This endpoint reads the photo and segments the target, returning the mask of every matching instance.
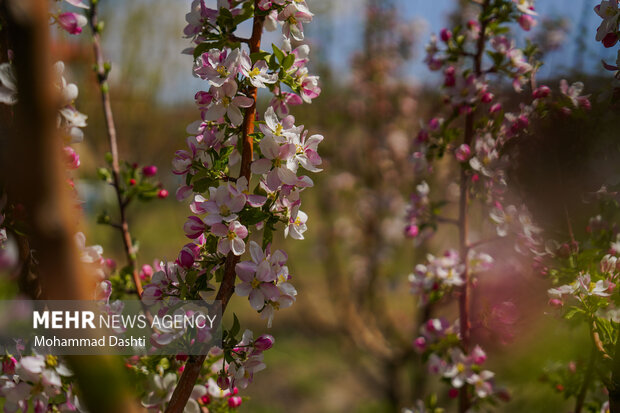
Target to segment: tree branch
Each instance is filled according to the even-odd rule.
[[[185,407],[207,356],[201,355],[190,357],[187,362],[185,368],[174,391],[165,413],[181,413]],[[253,139],[251,135],[254,130],[254,123],[256,116],[256,109],[257,87],[251,87],[248,94],[254,101],[253,105],[245,111],[242,129],[243,148],[241,162],[240,177],[245,177],[250,183],[251,171],[251,165],[253,158]],[[226,259],[223,278],[216,296],[216,300],[220,300],[222,304],[222,316],[225,311],[228,303],[234,292],[234,286],[236,277],[235,266],[239,261],[239,257],[230,252]],[[254,16],[252,35],[249,42],[250,53],[259,52],[263,32],[264,16]],[[259,0],[255,0],[254,6],[257,11]]]
[[[132,270],[133,280],[139,297],[142,295],[143,289],[139,275],[137,261],[132,239],[126,217],[126,211],[127,203],[122,194],[121,187],[120,171],[116,129],[111,104],[109,90],[109,85],[107,81],[108,75],[108,71],[106,67],[101,46],[101,37],[98,19],[97,2],[92,1],[88,12],[89,24],[92,33],[94,57],[95,57],[97,79],[101,95],[105,121],[109,144],[112,157],[112,168],[113,184],[119,208],[120,223],[118,227],[122,237],[125,255],[128,263]]]
[[[461,167],[460,181],[459,216],[458,220],[459,224],[459,248],[462,259],[465,265],[465,269],[463,273],[463,285],[460,290],[459,299],[459,320],[461,339],[461,344],[465,353],[469,353],[470,343],[470,293],[469,270],[467,261],[468,243],[468,215],[467,208],[469,200],[468,177],[465,169]],[[482,62],[486,41],[485,31],[489,20],[480,18],[480,34],[477,43],[475,56],[473,58],[474,72],[477,77],[481,76],[482,72]],[[465,128],[464,143],[471,147],[474,139],[474,118],[475,114],[473,111],[466,115],[465,124]],[[468,386],[463,386],[459,393],[459,412],[464,413],[470,409],[471,402],[468,390]],[[490,0],[484,0],[482,3],[481,17],[488,7]]]

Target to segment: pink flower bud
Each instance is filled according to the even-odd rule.
[[[414,340],[413,345],[416,350],[417,351],[421,353],[421,352],[425,351],[426,347],[426,339],[423,337],[419,337]]]
[[[459,390],[456,388],[450,388],[449,392],[448,393],[449,397],[453,399],[457,398],[459,394]]]
[[[544,85],[537,88],[533,91],[533,98],[537,99],[544,98],[550,95],[551,91],[551,89],[547,86]]]
[[[262,335],[254,341],[254,348],[260,351],[265,351],[271,348],[273,345],[275,341],[274,337],[270,335]]]
[[[113,271],[116,267],[116,263],[114,259],[110,258],[106,258],[105,260],[105,264],[109,269]]]
[[[429,137],[429,133],[424,129],[422,129],[418,134],[416,138],[417,142],[422,143],[428,141]]]
[[[494,96],[492,93],[488,92],[487,92],[482,95],[481,100],[484,103],[489,103],[493,100]]]
[[[228,406],[231,408],[237,408],[241,406],[242,402],[242,398],[239,396],[233,396],[228,399]]]
[[[68,146],[67,146],[63,148],[65,156],[65,160],[68,168],[73,169],[77,169],[80,165],[80,160],[79,156],[72,147]]]
[[[216,380],[218,387],[222,390],[226,390],[228,389],[230,385],[230,381],[229,378],[223,375],[219,375],[221,376],[218,376],[217,381]]]
[[[180,252],[178,257],[178,261],[181,266],[185,268],[189,268],[193,266],[195,259],[199,254],[200,246],[192,243],[188,243],[190,244],[186,244]]]
[[[15,373],[15,369],[17,362],[15,358],[8,356],[2,363],[2,370],[3,374],[9,375],[13,375]]]
[[[430,130],[434,131],[438,130],[441,124],[440,120],[437,118],[432,118],[429,122],[428,126]]]
[[[458,110],[461,115],[467,115],[471,113],[472,113],[472,107],[466,104],[462,104],[464,105],[459,106]]]
[[[548,304],[556,308],[561,308],[563,305],[563,301],[560,299],[554,298],[549,300]]]
[[[151,278],[154,272],[153,268],[150,265],[146,264],[144,265],[143,265],[141,269],[140,276],[142,279],[146,279]]]
[[[60,14],[57,18],[57,21],[60,26],[70,34],[79,34],[82,32],[82,28],[87,24],[87,20],[85,16],[76,13],[69,12]]]
[[[204,91],[200,91],[195,94],[195,99],[197,104],[203,106],[209,105],[213,99],[213,96],[209,93]]]
[[[456,159],[460,162],[464,162],[468,161],[471,156],[471,150],[468,144],[462,144],[456,149],[455,154]]]
[[[445,28],[443,28],[440,32],[440,37],[443,42],[448,42],[452,37],[452,32],[449,30]]]
[[[147,177],[151,177],[157,174],[157,167],[153,165],[149,165],[151,166],[145,166],[142,170],[143,175]]]
[[[210,395],[204,394],[200,399],[201,403],[205,405],[209,404],[211,400],[209,396]]]
[[[577,98],[578,103],[580,107],[586,110],[590,110],[591,108],[591,104],[590,100],[586,97],[585,96],[581,96]]]
[[[517,119],[517,121],[519,125],[520,128],[526,128],[528,127],[530,122],[526,115],[520,115]]]
[[[161,199],[163,199],[167,198],[169,194],[167,190],[165,189],[160,189],[158,193],[158,197]]]
[[[613,47],[618,41],[618,34],[614,32],[609,32],[602,40],[602,44],[603,42],[604,47],[609,48]]]
[[[409,225],[405,227],[405,236],[408,238],[414,238],[418,236],[419,234],[419,229],[417,225]]]
[[[452,74],[447,74],[446,72],[444,79],[444,86],[447,87],[451,87],[455,86],[456,82],[455,76]]]
[[[480,346],[476,346],[473,350],[471,354],[471,359],[475,364],[480,365],[484,364],[487,358],[487,356]]]
[[[524,14],[519,17],[518,22],[522,29],[526,31],[530,31],[532,29],[531,28],[535,27],[537,23],[535,19],[531,16],[527,14]]]
[[[496,103],[489,108],[489,112],[490,114],[494,114],[499,112],[502,110],[502,106],[501,103]]]

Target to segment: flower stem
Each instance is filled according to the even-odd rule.
[[[117,140],[117,135],[110,98],[108,81],[108,70],[106,69],[101,44],[101,39],[97,8],[97,2],[92,2],[91,7],[88,13],[90,27],[92,32],[93,48],[94,55],[96,62],[96,71],[103,107],[106,127],[110,149],[112,157],[112,167],[113,185],[116,195],[119,208],[120,223],[117,227],[121,233],[123,241],[124,250],[127,261],[132,270],[132,276],[138,295],[141,296],[143,291],[142,283],[139,276],[136,256],[126,216],[126,212],[127,202],[123,198],[121,187],[119,159]]]
[[[186,363],[185,368],[173,393],[165,413],[182,413],[199,376],[206,357],[205,355],[191,356]],[[255,103],[247,109],[244,116],[242,135],[243,143],[240,177],[245,177],[250,183],[251,171],[250,167],[253,159],[253,139],[251,135],[254,130],[254,123],[256,116],[256,109],[257,87],[251,87],[248,93]],[[228,303],[234,292],[234,286],[236,277],[235,266],[239,261],[239,257],[230,252],[226,259],[223,278],[216,296],[216,300],[220,300],[222,305],[222,316],[225,311]],[[251,37],[248,42],[251,53],[259,52],[263,30],[264,16],[255,16],[253,22],[253,28]],[[255,0],[253,9],[258,10],[259,0]]]

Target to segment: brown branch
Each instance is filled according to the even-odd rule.
[[[43,298],[49,300],[90,300],[94,297],[95,276],[87,271],[80,261],[74,236],[78,228],[79,214],[76,214],[76,200],[70,192],[62,159],[62,139],[55,125],[60,101],[51,67],[47,0],[0,0],[0,14],[5,16],[15,56],[15,65],[18,87],[18,102],[15,107],[14,126],[0,125],[3,137],[0,152],[4,158],[0,165],[0,175],[7,188],[7,193],[11,203],[23,205],[28,242],[38,262],[38,274]],[[87,410],[96,413],[139,412],[128,391],[129,387],[118,359],[110,356],[72,356],[67,358],[76,376]]]
[[[141,296],[143,291],[141,280],[139,276],[137,260],[129,227],[126,217],[127,200],[123,199],[121,184],[119,160],[116,129],[114,120],[109,91],[108,76],[108,72],[104,59],[101,44],[101,34],[98,19],[97,2],[92,2],[90,10],[88,11],[89,23],[92,32],[93,50],[95,59],[97,79],[101,95],[106,127],[112,158],[112,169],[113,183],[119,207],[120,225],[119,229],[123,240],[124,251],[126,256],[127,261],[132,270],[133,279],[138,295]]]
[[[199,375],[206,356],[201,355],[189,358],[165,412],[170,413],[181,413],[185,407]],[[256,116],[256,108],[257,88],[251,87],[248,94],[254,101],[253,105],[245,111],[242,129],[243,148],[242,152],[241,167],[239,177],[245,177],[250,183],[251,171],[251,165],[253,158],[253,139],[251,135],[254,130],[254,123]],[[239,257],[230,252],[226,259],[223,278],[216,296],[216,300],[220,300],[222,304],[222,316],[225,311],[228,303],[234,292],[234,286],[236,277],[235,266],[239,261]],[[252,34],[249,42],[250,53],[259,52],[263,31],[264,17],[260,16],[254,17]],[[259,0],[255,0],[253,9],[258,10]]]
[[[461,338],[461,344],[465,353],[469,353],[470,343],[470,293],[469,270],[467,262],[468,242],[468,215],[467,210],[469,199],[468,177],[465,169],[461,167],[460,179],[459,220],[459,247],[461,258],[465,264],[465,269],[463,275],[463,279],[464,283],[460,290],[459,299],[459,322]],[[473,58],[474,72],[477,77],[481,76],[482,72],[482,60],[484,53],[486,41],[486,27],[488,23],[488,19],[482,17],[489,5],[489,0],[482,1],[482,8],[480,17],[480,34],[477,42],[475,55]],[[474,118],[475,114],[473,110],[466,117],[464,143],[471,147],[474,139]],[[464,413],[470,409],[471,402],[468,390],[468,386],[463,386],[459,393],[459,412]]]

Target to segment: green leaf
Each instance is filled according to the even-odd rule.
[[[275,54],[273,54],[269,57],[268,64],[269,68],[273,71],[277,70],[279,66]]]
[[[106,181],[111,181],[112,178],[111,173],[107,168],[98,168],[97,170],[97,174],[100,179]]]
[[[251,225],[255,225],[260,222],[265,220],[271,216],[271,214],[265,212],[257,208],[249,208],[244,208],[239,214],[240,220],[245,226]]]
[[[293,55],[292,53],[287,56],[286,56],[282,62],[282,66],[284,70],[288,70],[293,64],[295,60],[295,55]]]
[[[268,52],[262,51],[258,52],[255,52],[250,54],[250,56],[252,63],[255,63],[260,60],[268,60],[271,55]]]
[[[280,62],[282,64],[285,58],[283,51],[280,49],[274,44],[272,44],[273,53],[276,57],[279,63]]]
[[[229,333],[231,337],[235,337],[239,331],[240,329],[240,324],[236,314],[233,313],[233,318],[234,316],[233,323],[233,324],[229,332]]]
[[[574,317],[579,314],[584,314],[585,312],[584,310],[578,307],[574,307],[574,306],[570,308],[565,315],[565,318],[568,320],[572,319]]]
[[[198,193],[202,193],[206,192],[209,188],[209,187],[213,186],[217,183],[217,179],[206,177],[204,178],[196,180],[198,181],[193,182],[193,191]]]

